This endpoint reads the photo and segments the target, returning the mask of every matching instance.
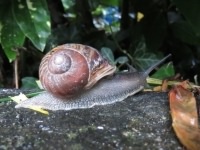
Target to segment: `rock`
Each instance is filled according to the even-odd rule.
[[[133,149],[135,150],[140,149],[144,150],[148,149],[150,150],[157,149],[161,150],[170,149],[184,149],[178,141],[171,125],[172,124],[167,93],[145,92],[141,92],[121,102],[116,102],[118,103],[102,106],[96,106],[92,108],[67,111],[58,111],[52,112],[51,110],[49,116],[26,109],[14,109],[15,104],[13,101],[0,106],[1,111],[0,118],[0,149],[11,149],[15,148],[22,149],[49,149],[47,150],[61,149],[80,150],[85,149],[89,150],[104,149]]]

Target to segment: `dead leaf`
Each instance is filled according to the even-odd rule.
[[[182,85],[178,85],[173,88],[169,93],[169,97],[171,114],[173,122],[172,125],[175,132],[177,136],[183,145],[189,150],[200,150],[200,130],[198,124],[198,117],[196,105],[196,100],[193,94],[193,93],[183,87],[188,87],[184,82]]]
[[[168,91],[168,80],[163,80],[162,87],[161,91],[162,90],[164,92]]]
[[[29,99],[25,96],[27,95],[25,95],[21,93],[17,96],[10,97],[11,99],[17,103],[21,103],[19,102]],[[48,115],[49,114],[48,111],[45,110],[40,107],[36,106],[30,106],[32,107],[28,107],[31,109],[44,114]]]

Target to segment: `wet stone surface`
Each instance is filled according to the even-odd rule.
[[[86,150],[103,149],[126,149],[135,150],[140,149],[145,150],[147,149],[152,150],[154,149],[165,150],[173,149],[182,150],[183,148],[178,141],[171,126],[171,119],[168,100],[167,97],[167,93],[144,92],[135,95],[121,102],[104,106],[96,106],[92,108],[67,111],[58,111],[54,112],[50,111],[48,116],[28,109],[14,109],[15,103],[13,102],[5,103],[0,105],[0,149],[30,149],[46,149],[51,150],[55,149],[59,150],[64,149],[79,150],[88,149]]]

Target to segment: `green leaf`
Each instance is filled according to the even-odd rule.
[[[114,57],[113,53],[111,49],[106,47],[102,47],[101,49],[101,53],[103,57],[104,58],[108,60],[109,60],[110,63],[114,65],[115,64]]]
[[[101,3],[105,5],[112,6],[118,6],[119,4],[119,0],[101,0]]]
[[[124,64],[128,62],[129,61],[127,57],[125,56],[122,56],[118,57],[115,61],[115,65],[116,63],[123,64]]]
[[[146,45],[144,41],[142,39],[141,41],[136,48],[136,51],[135,49],[133,60],[134,58],[134,64],[138,71],[139,70],[143,71],[145,70],[155,63],[161,59],[159,58],[153,53],[147,51]]]
[[[9,7],[6,8],[5,5],[10,5],[10,3],[6,1],[1,1],[0,4],[0,44],[1,42],[1,35],[4,21],[3,23],[3,21],[6,16],[4,15],[6,11],[7,12],[9,9]]]
[[[24,41],[25,37],[23,33],[17,24],[14,18],[10,9],[10,7],[8,7],[6,12],[4,13],[4,17],[2,17],[2,22],[0,23],[2,28],[1,31],[1,43],[4,51],[6,55],[9,60],[9,62],[13,62],[11,61],[15,60],[17,54],[16,49],[19,47],[23,46]]]
[[[61,0],[62,3],[65,10],[67,10],[75,4],[75,0]]]
[[[38,88],[39,90],[38,83],[37,85],[36,80],[39,80],[33,77],[25,77],[23,78],[22,78],[21,82],[22,80],[22,84],[21,88],[24,89],[29,89]]]
[[[188,1],[184,0],[174,0],[172,1],[176,4],[180,11],[185,17],[188,22],[191,26],[195,32],[197,36],[200,36],[200,10],[199,12],[200,8],[200,1],[198,0],[192,0]]]
[[[169,63],[164,65],[150,77],[158,79],[164,79],[168,77],[174,76],[175,74],[174,67],[172,63],[171,62]]]
[[[46,42],[47,39],[50,34],[50,19],[48,10],[47,5],[45,0],[40,0],[36,1],[28,0],[17,1],[14,0],[12,9],[13,9],[13,14],[20,28],[27,37],[31,40],[35,47],[42,51],[45,48]]]

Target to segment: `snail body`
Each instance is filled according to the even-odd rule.
[[[110,104],[116,102],[121,101],[128,97],[137,93],[143,89],[146,84],[146,79],[149,73],[156,67],[166,60],[170,55],[169,55],[164,58],[152,66],[144,72],[129,72],[115,73],[113,74],[113,70],[115,70],[115,67],[111,66],[107,67],[110,69],[106,70],[106,74],[104,70],[103,73],[103,77],[100,77],[101,80],[95,80],[100,78],[96,77],[94,81],[91,82],[95,84],[89,84],[88,89],[86,83],[86,88],[84,88],[85,86],[83,86],[82,90],[79,91],[74,95],[72,97],[70,92],[70,96],[61,97],[47,91],[43,93],[31,98],[16,105],[16,108],[24,107],[26,108],[32,106],[39,106],[42,108],[50,110],[67,110],[83,108],[90,108],[96,105],[103,105]],[[106,63],[106,68],[109,63],[104,60]],[[99,71],[100,74],[103,71]],[[106,76],[108,75],[112,75],[113,76]]]
[[[134,94],[140,91],[144,88],[145,82],[144,84],[144,80],[138,80],[142,74],[138,73],[130,73],[126,73],[114,74],[112,77],[100,80],[94,87],[73,97],[70,97],[65,100],[59,98],[55,96],[48,92],[45,92],[29,99],[30,100],[23,101],[17,105],[16,104],[16,108],[34,106],[39,106],[42,108],[52,110],[67,110],[85,108],[90,108],[96,105],[103,105],[110,104],[116,102],[121,101],[129,96]]]

